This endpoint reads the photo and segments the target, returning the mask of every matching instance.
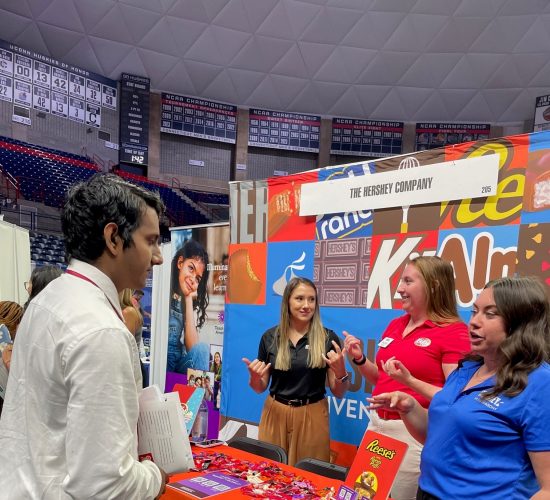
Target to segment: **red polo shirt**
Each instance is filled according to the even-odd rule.
[[[376,356],[376,363],[378,367],[378,381],[373,391],[373,395],[394,391],[401,391],[411,395],[426,409],[429,405],[430,401],[406,386],[388,376],[382,368],[382,363],[386,361],[393,356],[403,364],[415,378],[439,387],[444,386],[445,378],[442,368],[442,364],[449,363],[457,363],[464,355],[470,351],[470,344],[467,327],[463,322],[459,321],[441,326],[427,320],[404,338],[402,334],[411,317],[407,314],[390,322],[381,339],[389,338],[394,339],[385,347],[379,347]]]

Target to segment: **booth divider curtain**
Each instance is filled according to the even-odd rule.
[[[28,230],[4,221],[0,221],[0,262],[2,262],[2,266],[0,266],[0,301],[9,300],[22,304],[27,300],[28,296],[23,283],[29,279],[31,271],[30,248],[30,242]]]

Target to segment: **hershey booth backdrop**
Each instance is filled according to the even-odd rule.
[[[474,299],[489,279],[513,275],[537,275],[550,285],[550,132],[536,133],[472,142],[400,156],[326,168],[269,180],[235,182],[230,184],[230,213],[229,280],[226,296],[221,412],[224,426],[221,435],[226,438],[236,433],[253,435],[267,392],[257,396],[248,385],[248,372],[241,358],[255,359],[262,332],[278,322],[282,292],[293,275],[307,276],[317,284],[323,322],[341,337],[344,329],[363,340],[368,358],[374,359],[378,341],[389,321],[403,313],[396,289],[407,258],[420,254],[437,255],[453,264],[456,278],[457,297],[461,316],[467,322]],[[343,399],[336,399],[328,390],[333,460],[340,463],[349,463],[368,423],[367,398],[372,388],[355,366],[346,363],[352,379],[350,389]]]

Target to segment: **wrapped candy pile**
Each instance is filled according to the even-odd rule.
[[[267,462],[252,462],[228,456],[222,453],[215,453],[201,452],[194,455],[196,470],[220,471],[231,476],[247,480],[249,484],[241,488],[241,492],[248,496],[258,498],[266,498],[280,500],[302,500],[323,499],[328,500],[333,498],[334,488],[317,488],[308,480],[291,472],[284,471],[273,463]]]

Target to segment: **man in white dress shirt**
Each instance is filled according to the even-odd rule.
[[[0,498],[5,499],[155,499],[164,491],[166,476],[152,461],[137,461],[138,396],[142,385],[138,351],[134,338],[124,325],[117,293],[126,288],[142,289],[151,268],[162,263],[159,241],[159,217],[164,207],[158,195],[131,184],[114,175],[98,174],[72,188],[62,214],[62,224],[69,266],[66,273],[54,281],[30,303],[18,331],[0,426]]]

